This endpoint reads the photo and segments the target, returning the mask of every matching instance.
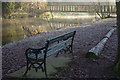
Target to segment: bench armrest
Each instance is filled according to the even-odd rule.
[[[30,50],[39,51],[45,49],[45,47],[41,47],[43,48],[28,48],[25,52],[29,51]]]
[[[39,52],[40,54],[40,51],[45,49],[45,47],[41,47],[43,48],[28,48],[25,52],[26,57],[28,57],[28,54],[33,54],[38,55]]]

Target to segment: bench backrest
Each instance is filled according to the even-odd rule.
[[[76,33],[76,31],[73,31],[66,33],[62,35],[52,38],[47,40],[45,46],[46,46],[45,53],[44,57],[47,57],[55,53],[68,45],[71,45],[72,46],[73,41],[75,33]]]

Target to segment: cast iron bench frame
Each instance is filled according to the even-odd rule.
[[[38,70],[38,69],[42,69],[42,72],[45,72],[45,76],[47,77],[46,64],[46,58],[54,54],[54,53],[58,53],[56,55],[57,57],[59,53],[62,49],[63,50],[65,51],[63,52],[70,51],[70,54],[71,52],[73,57],[73,48],[72,50],[73,44],[74,36],[76,32],[77,31],[72,31],[67,33],[66,33],[62,35],[55,37],[51,39],[46,40],[45,45],[45,47],[38,49],[32,48],[28,48],[25,52],[27,64],[25,74],[24,72],[24,76],[26,75],[29,70],[31,70],[31,68],[35,68],[36,73]],[[42,65],[44,64],[44,69]],[[34,65],[36,64],[39,66]],[[50,46],[51,45],[53,46]]]

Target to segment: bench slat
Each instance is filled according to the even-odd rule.
[[[53,39],[49,39],[46,41],[50,43],[48,44],[51,44],[55,42],[63,40],[74,36],[75,32],[76,31],[71,31],[73,32],[66,33],[62,35],[52,38]]]
[[[61,50],[65,48],[71,46],[69,44],[65,44],[67,45],[63,44],[59,46],[54,48],[53,49],[48,51],[47,54],[46,58],[47,57],[48,57]],[[43,60],[44,58],[44,53],[45,55],[44,50],[42,53],[38,54],[38,60]],[[36,60],[36,56],[35,55],[31,55],[30,57],[29,55],[29,59]]]
[[[48,51],[53,49],[54,48],[63,44],[70,44],[72,40],[72,38],[70,38],[64,41],[60,41],[62,42],[57,43],[54,45],[48,48]]]
[[[53,49],[47,52],[47,57],[48,57],[61,50],[65,48],[71,46],[68,44],[65,45],[64,43],[63,45],[56,47]]]

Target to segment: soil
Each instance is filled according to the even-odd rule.
[[[110,66],[113,65],[115,59],[117,48],[117,32],[115,31],[106,44],[101,56],[97,59],[93,59],[85,58],[86,53],[93,47],[102,39],[103,39],[105,35],[109,30],[113,28],[113,27],[116,23],[116,19],[114,18],[108,18],[110,19],[105,19],[91,23],[78,25],[70,27],[60,29],[55,31],[47,32],[43,32],[41,33],[30,37],[22,40],[10,43],[2,47],[2,71],[3,77],[10,73],[15,71],[26,65],[26,62],[24,53],[26,49],[30,47],[35,48],[40,48],[44,46],[45,42],[48,38],[51,38],[64,33],[68,32],[72,30],[76,30],[77,31],[75,37],[73,46],[74,54],[74,58],[70,63],[69,62],[67,67],[57,68],[58,72],[52,75],[56,76],[56,78],[60,78],[58,77],[65,78],[118,78],[116,77],[120,78],[119,76],[115,74]],[[58,56],[66,56],[71,57],[71,54],[61,54]]]

